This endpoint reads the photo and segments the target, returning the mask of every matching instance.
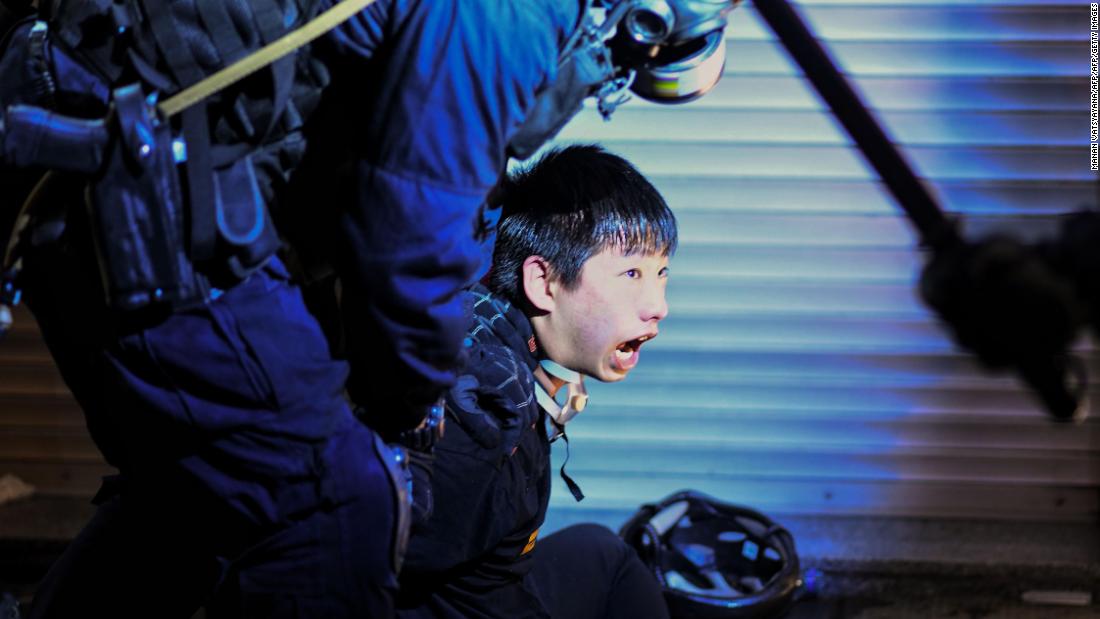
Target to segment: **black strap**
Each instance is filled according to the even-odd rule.
[[[163,0],[142,0],[156,44],[174,77],[179,88],[199,82],[204,76],[196,60],[190,52],[190,49],[177,29],[171,5]]]
[[[174,86],[170,77],[165,75],[143,58],[141,54],[131,46],[127,51],[127,55],[131,65],[143,81],[149,84],[155,89],[161,92],[168,92],[172,90]]]
[[[223,64],[227,65],[243,56],[247,51],[245,42],[241,37],[228,12],[227,2],[200,2],[195,3],[200,16],[206,27],[207,32],[213,44],[217,50]]]
[[[210,153],[210,134],[205,101],[185,109],[181,114],[182,131],[187,145],[186,171],[190,220],[190,257],[197,263],[213,258],[216,238],[215,201]],[[204,76],[189,48],[177,29],[171,5],[163,0],[142,0],[157,46],[179,86],[198,83]]]
[[[187,185],[189,194],[190,232],[190,255],[193,261],[200,263],[213,257],[216,237],[215,197],[213,183],[213,169],[210,162],[210,139],[205,102],[192,106],[181,112],[182,129],[187,146]]]
[[[582,501],[585,497],[580,487],[565,471],[565,467],[568,462],[570,455],[569,439],[565,433],[564,427],[558,426],[562,433],[560,437],[564,442],[566,446],[566,456],[559,472],[562,479],[565,483],[575,500],[578,502]],[[550,421],[556,425],[556,422]]]
[[[274,130],[289,100],[294,81],[296,61],[294,53],[270,63],[269,68],[272,77],[273,93],[271,112],[261,136],[265,138]],[[282,11],[273,0],[253,2],[254,17],[265,46],[277,40],[285,30]]]
[[[257,1],[251,4],[255,21],[264,44],[272,43],[281,36],[285,29],[283,21],[283,14],[277,3],[272,0]]]
[[[223,66],[227,66],[243,57],[250,51],[246,42],[240,35],[228,10],[228,2],[197,2],[197,6],[208,33],[222,59]],[[278,14],[273,19],[268,14],[272,12],[271,2],[253,2],[248,3],[261,44],[265,45],[276,39],[281,32],[270,30],[282,22]],[[234,111],[245,125],[241,139],[254,144],[249,146],[248,151],[253,150],[255,144],[260,144],[268,133],[268,129],[258,132],[254,129],[254,120],[239,98],[234,103]],[[213,160],[215,168],[226,162],[216,155]],[[268,127],[274,122],[269,118],[260,121]]]

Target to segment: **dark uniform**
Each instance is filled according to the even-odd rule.
[[[25,297],[67,384],[81,405],[96,443],[121,474],[100,492],[98,513],[49,573],[31,610],[32,616],[189,616],[202,604],[211,616],[387,616],[392,613],[398,501],[387,448],[352,416],[344,396],[349,364],[334,357],[282,261],[268,254],[249,256],[257,266],[241,280],[213,286],[207,302],[167,312],[156,308],[126,314],[104,304],[91,225],[82,205],[59,212],[55,227],[33,237],[24,254]],[[541,90],[554,81],[560,48],[578,24],[579,3],[550,0],[516,3],[499,0],[379,0],[295,59],[327,94],[311,128],[302,124],[317,102],[288,107],[264,126],[278,128],[251,151],[245,177],[223,142],[245,131],[251,116],[234,107],[212,119],[215,163],[225,198],[241,186],[234,180],[254,178],[269,209],[308,213],[342,280],[344,307],[354,318],[347,333],[352,395],[374,420],[414,424],[423,409],[454,382],[465,322],[459,290],[477,277],[491,246],[493,215],[481,206],[504,166],[510,141]],[[181,36],[174,53],[189,53],[207,72],[257,48],[252,26],[272,25],[270,4],[279,11],[274,24],[287,29],[334,2],[177,0],[158,4],[134,0],[106,14],[131,22],[131,33],[164,26],[164,17],[219,36]],[[163,70],[169,89],[190,85],[157,59],[162,40],[126,49],[124,36],[83,39],[105,24],[101,16],[52,40],[48,57],[61,112],[101,111],[111,87],[81,64],[82,45],[109,44],[143,77]],[[286,185],[299,162],[304,134],[338,148],[344,170],[340,187]],[[28,63],[8,51],[0,102],[46,104],[15,92]],[[54,16],[95,15],[102,3],[57,2]],[[237,92],[245,103],[265,100],[248,87]],[[316,170],[322,156],[302,164]]]
[[[613,532],[596,525],[578,525],[539,540],[538,534],[545,517],[551,488],[550,446],[545,428],[546,416],[536,401],[534,370],[537,365],[537,347],[530,322],[522,312],[478,285],[466,294],[475,316],[466,337],[467,371],[447,398],[448,431],[436,448],[435,476],[432,481],[435,509],[428,523],[414,529],[401,579],[397,616],[405,618],[501,618],[668,617],[657,582],[630,549]]]

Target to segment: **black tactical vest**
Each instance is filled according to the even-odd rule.
[[[101,230],[113,227],[123,235],[138,227],[119,219],[113,208],[92,204],[92,228],[100,231],[97,239],[109,303],[130,310],[155,302],[162,291],[139,277],[115,287],[124,292],[111,294],[112,276],[127,277],[128,265],[152,264],[148,272],[155,273],[158,263],[173,262],[174,271],[203,280],[195,289],[230,286],[264,263],[280,245],[269,211],[304,152],[303,123],[318,103],[329,78],[326,68],[304,47],[178,114],[164,127],[153,117],[157,130],[183,138],[158,142],[180,147],[175,161],[148,168],[159,176],[179,172],[179,178],[155,183],[159,187],[180,187],[181,205],[163,218],[171,226],[178,222],[179,232],[164,238],[178,239],[179,252],[144,255],[132,248],[142,243],[117,243]],[[125,134],[134,124],[121,115],[157,97],[161,100],[248,55],[315,17],[317,0],[53,0],[40,7],[38,24],[9,44],[27,47],[18,53],[31,65],[45,57],[45,70],[30,69],[28,102],[69,117],[108,120],[108,128]],[[105,148],[104,160],[110,161],[112,150],[126,149],[127,135]],[[96,186],[112,186],[111,177],[91,176],[93,203]],[[193,303],[197,298],[188,291],[175,297]],[[118,99],[123,91],[131,93],[130,102]],[[121,244],[127,253],[111,254]],[[118,164],[108,173],[120,176]]]

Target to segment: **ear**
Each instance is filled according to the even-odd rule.
[[[543,257],[535,255],[527,257],[522,264],[522,280],[524,292],[526,297],[533,307],[544,312],[553,311],[555,302],[554,295],[554,288],[552,284],[549,264]]]

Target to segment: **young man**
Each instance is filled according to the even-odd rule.
[[[448,430],[437,447],[432,488],[435,508],[429,521],[414,530],[401,579],[399,617],[668,617],[658,585],[631,550],[608,530],[591,524],[570,528],[538,541],[551,490],[550,443],[584,401],[581,374],[606,382],[621,381],[638,362],[642,344],[655,337],[668,309],[665,298],[668,263],[678,241],[674,216],[653,186],[630,163],[595,146],[574,146],[550,152],[531,168],[508,177],[501,191],[503,206],[493,264],[486,280],[466,293],[474,315],[466,339],[467,369],[447,398]],[[553,399],[571,396],[563,408]]]

